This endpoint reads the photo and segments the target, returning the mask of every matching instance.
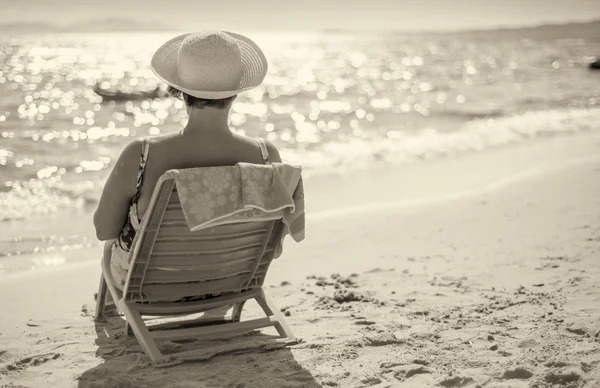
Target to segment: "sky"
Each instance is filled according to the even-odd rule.
[[[388,0],[161,0],[0,0],[0,24],[27,22],[40,22],[62,26],[71,24],[115,18],[131,20],[137,23],[158,23],[166,25],[176,30],[226,29],[235,30],[310,30],[337,29],[361,31],[366,30],[399,30],[404,31],[485,29],[600,19],[600,0]]]

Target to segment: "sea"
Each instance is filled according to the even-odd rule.
[[[559,136],[600,129],[600,72],[588,70],[588,63],[600,58],[600,34],[561,36],[550,28],[533,35],[528,29],[479,33],[377,33],[361,34],[333,31],[302,33],[246,33],[262,47],[269,61],[269,72],[262,86],[239,96],[232,107],[230,128],[239,133],[268,139],[278,146],[284,160],[303,165],[306,180],[317,174],[347,174],[357,170],[403,165],[528,142],[542,137]],[[68,251],[98,245],[90,226],[81,226],[97,204],[104,182],[121,150],[134,138],[176,131],[186,125],[185,104],[168,96],[149,68],[150,58],[157,47],[176,33],[141,33],[33,34],[0,37],[0,231],[0,275],[3,271],[3,258],[39,254]]]

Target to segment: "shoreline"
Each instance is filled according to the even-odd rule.
[[[585,132],[542,139],[484,151],[430,160],[399,166],[383,166],[368,170],[360,170],[345,174],[314,176],[304,181],[307,195],[307,224],[334,217],[343,217],[347,215],[433,205],[479,195],[515,183],[558,170],[572,168],[573,164],[586,163],[598,158],[600,145],[600,132]],[[103,244],[95,239],[92,220],[93,209],[85,211],[70,210],[39,217],[26,221],[9,222],[4,231],[4,242],[23,237],[23,228],[31,227],[24,233],[35,233],[28,247],[31,251],[45,240],[68,240],[76,231],[80,233],[73,245],[50,247],[50,251],[35,253],[31,252],[0,257],[0,282],[6,277],[18,273],[50,267],[54,270],[80,262],[95,261],[100,257]],[[59,233],[43,234],[43,230],[51,230]]]

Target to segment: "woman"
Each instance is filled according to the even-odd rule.
[[[111,253],[111,270],[116,287],[123,289],[129,267],[128,254],[140,222],[148,206],[155,186],[160,176],[168,170],[201,167],[234,165],[239,162],[255,163],[280,162],[280,156],[276,148],[270,143],[236,134],[229,129],[228,116],[233,101],[239,93],[257,86],[263,81],[267,70],[267,63],[263,53],[255,43],[242,35],[217,31],[180,35],[161,46],[153,56],[151,66],[156,75],[169,85],[171,95],[184,99],[189,118],[186,126],[180,132],[135,140],[126,146],[117,160],[105,185],[94,219],[97,237],[101,240],[109,240],[105,254]]]

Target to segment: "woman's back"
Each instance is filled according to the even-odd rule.
[[[213,132],[200,130],[193,133],[184,131],[173,134],[147,138],[149,146],[143,179],[137,204],[138,216],[142,218],[149,204],[155,185],[162,174],[171,169],[180,169],[200,167],[231,166],[241,162],[260,164],[264,163],[263,157],[259,144],[256,140],[230,132]],[[267,143],[269,162],[281,162],[278,151],[272,144]]]

